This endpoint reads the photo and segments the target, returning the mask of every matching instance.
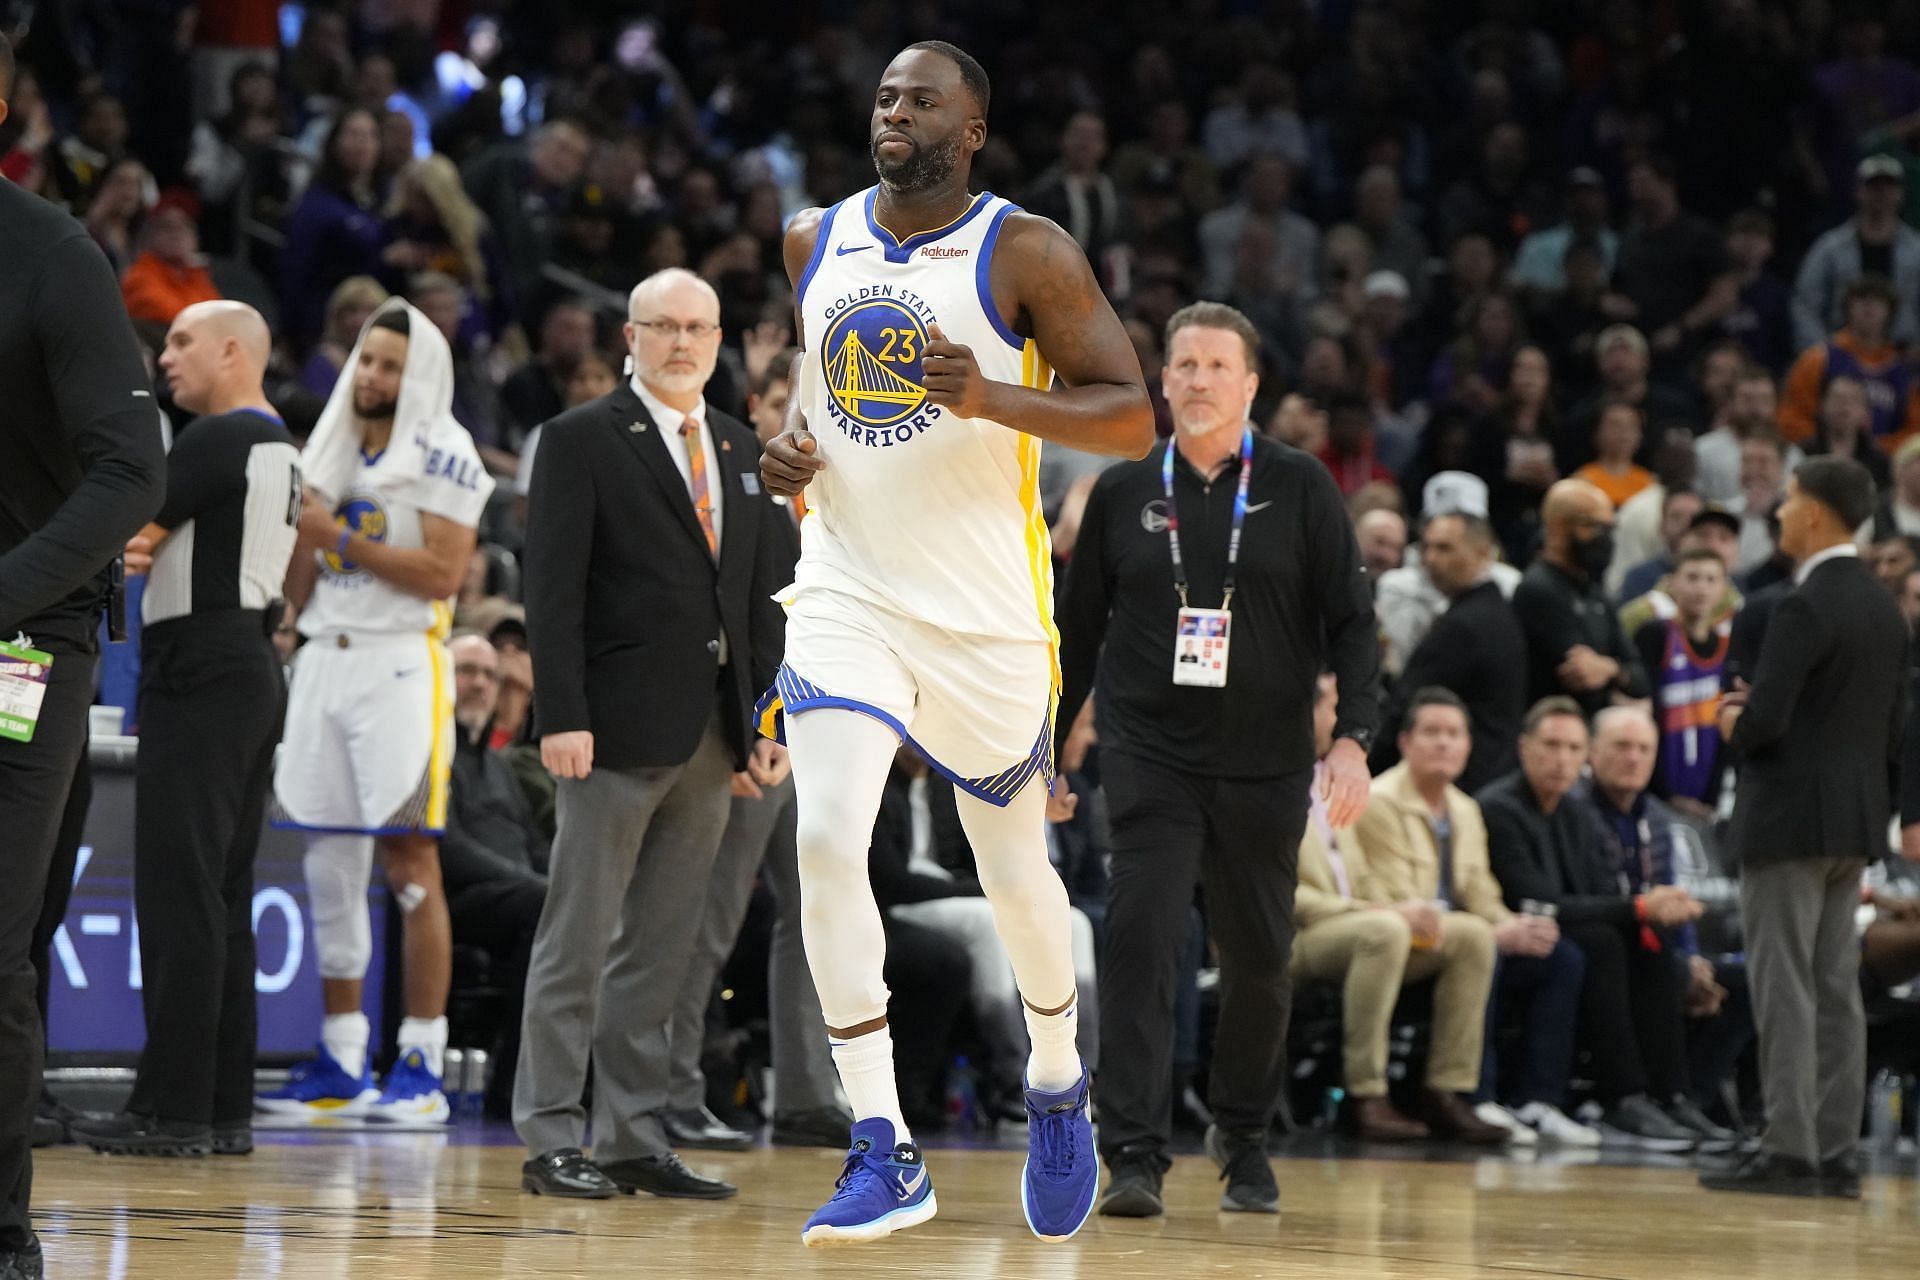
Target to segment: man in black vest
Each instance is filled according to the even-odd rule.
[[[1720,720],[1723,737],[1743,758],[1730,839],[1741,866],[1741,900],[1766,1095],[1767,1126],[1760,1150],[1734,1169],[1702,1174],[1702,1184],[1712,1189],[1858,1198],[1859,1178],[1854,1159],[1864,1099],[1866,1034],[1858,981],[1859,952],[1852,920],[1865,864],[1887,855],[1889,823],[1898,786],[1906,691],[1908,631],[1897,606],[1856,552],[1852,533],[1873,511],[1874,487],[1870,474],[1854,460],[1822,456],[1799,466],[1779,513],[1781,550],[1797,562],[1793,589],[1774,608],[1752,680],[1728,695]]]
[[[669,269],[643,280],[632,294],[626,331],[636,374],[625,387],[546,423],[529,506],[526,601],[543,763],[558,779],[558,823],[547,896],[530,968],[513,1118],[530,1151],[522,1185],[539,1194],[603,1199],[623,1191],[708,1199],[732,1196],[733,1186],[692,1173],[673,1153],[659,1113],[669,1103],[668,1027],[702,921],[712,867],[728,817],[731,777],[744,769],[763,787],[787,776],[784,748],[748,737],[755,695],[772,684],[782,651],[784,616],[771,597],[787,580],[773,523],[786,518],[760,489],[758,443],[748,427],[708,406],[702,392],[719,354],[719,301],[711,287],[690,272]],[[580,1151],[586,1119],[581,1103],[590,1051],[594,1066],[595,1162]]]

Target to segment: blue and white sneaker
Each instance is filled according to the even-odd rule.
[[[1098,1192],[1099,1170],[1089,1108],[1089,1078],[1084,1066],[1079,1083],[1065,1091],[1048,1092],[1029,1087],[1024,1092],[1029,1125],[1029,1155],[1022,1174],[1021,1201],[1026,1221],[1036,1237],[1047,1242],[1063,1242],[1078,1232],[1093,1211]]]
[[[852,1128],[852,1142],[834,1196],[810,1217],[803,1231],[803,1241],[808,1247],[865,1243],[934,1218],[938,1204],[919,1148],[911,1143],[895,1144],[893,1125],[882,1117],[855,1122]]]
[[[370,1072],[364,1071],[358,1079],[348,1074],[323,1044],[317,1046],[315,1058],[297,1064],[291,1069],[287,1083],[279,1089],[258,1095],[255,1100],[256,1109],[265,1113],[312,1118],[354,1118],[366,1114],[368,1108],[380,1095]]]
[[[422,1050],[415,1048],[408,1050],[390,1070],[383,1088],[366,1110],[370,1119],[394,1123],[423,1124],[445,1123],[451,1118],[451,1109],[442,1089],[442,1081],[428,1066]]]

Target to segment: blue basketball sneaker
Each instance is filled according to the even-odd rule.
[[[348,1118],[362,1116],[379,1095],[370,1072],[364,1071],[358,1079],[348,1074],[323,1044],[317,1046],[315,1058],[297,1064],[291,1069],[287,1083],[282,1088],[256,1096],[255,1107],[262,1112],[311,1118]]]
[[[446,1123],[451,1117],[451,1106],[444,1094],[441,1080],[429,1067],[421,1049],[413,1048],[406,1051],[389,1072],[383,1089],[366,1110],[370,1119],[389,1122],[424,1124]]]
[[[925,1222],[935,1216],[938,1204],[918,1146],[907,1142],[895,1145],[893,1125],[882,1117],[855,1122],[852,1128],[852,1142],[834,1196],[810,1217],[802,1234],[807,1246],[854,1244],[878,1240],[893,1232]]]
[[[1036,1237],[1046,1242],[1066,1241],[1079,1231],[1093,1210],[1099,1185],[1099,1170],[1089,1109],[1089,1077],[1084,1068],[1079,1083],[1065,1091],[1048,1092],[1029,1087],[1024,1091],[1029,1127],[1029,1157],[1023,1169],[1021,1200],[1026,1221]]]

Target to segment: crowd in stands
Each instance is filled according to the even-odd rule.
[[[0,139],[0,172],[79,217],[120,274],[127,308],[151,348],[184,306],[225,296],[259,307],[277,335],[271,393],[298,436],[316,419],[368,314],[402,294],[437,324],[455,352],[455,412],[501,481],[456,612],[464,751],[445,858],[456,901],[494,882],[536,902],[552,828],[552,782],[539,767],[516,554],[539,425],[617,385],[627,289],[664,266],[692,268],[719,291],[726,343],[709,402],[777,430],[794,336],[781,233],[789,216],[871,184],[863,131],[878,70],[908,40],[952,37],[990,68],[996,92],[977,182],[1057,221],[1082,245],[1132,337],[1156,405],[1166,319],[1191,300],[1224,300],[1251,317],[1263,341],[1256,428],[1321,458],[1346,496],[1376,594],[1389,711],[1368,818],[1337,841],[1312,828],[1301,856],[1299,979],[1344,991],[1338,1077],[1362,1133],[1414,1139],[1427,1127],[1388,1100],[1388,1025],[1402,981],[1434,981],[1428,1084],[1476,1099],[1483,1124],[1579,1143],[1595,1131],[1566,1113],[1590,1094],[1607,1129],[1670,1147],[1719,1137],[1744,1117],[1722,1097],[1750,1041],[1735,903],[1715,839],[1734,798],[1714,719],[1722,689],[1753,668],[1734,623],[1791,578],[1768,521],[1801,457],[1839,453],[1871,469],[1884,501],[1859,538],[1912,625],[1920,609],[1920,2],[1267,0],[1061,5],[702,7],[430,0],[289,4],[185,0],[132,6],[3,5],[22,63]],[[1021,1021],[1010,978],[974,926],[986,908],[941,781],[904,752],[873,846],[874,873],[914,1015],[895,1028],[916,1129],[944,1115],[954,1026],[976,1026],[985,1108],[1018,1109]],[[1899,873],[1873,870],[1862,979],[1881,994],[1920,973],[1920,917]],[[1091,802],[1052,841],[1077,907],[1086,988],[1102,917],[1097,746],[1076,764]],[[1041,481],[1063,563],[1099,461],[1049,449]],[[1178,1071],[1201,1056],[1203,932],[1185,973]],[[523,957],[535,908],[510,929],[462,941]]]

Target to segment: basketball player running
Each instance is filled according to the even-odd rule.
[[[763,455],[762,473],[774,494],[808,493],[802,555],[790,591],[786,663],[762,707],[761,730],[789,741],[796,785],[805,942],[838,1069],[857,1120],[837,1193],[806,1223],[807,1244],[867,1242],[934,1216],[934,1189],[900,1113],[887,1018],[882,925],[866,875],[868,840],[895,749],[905,739],[956,785],[960,813],[1022,993],[1032,1050],[1026,1074],[1031,1147],[1020,1190],[1026,1221],[1040,1239],[1066,1240],[1086,1221],[1098,1188],[1085,1070],[1077,1052],[1068,897],[1045,852],[1045,820],[1070,815],[1074,800],[1053,776],[1050,721],[1057,687],[1049,544],[1036,481],[1042,439],[1109,456],[1142,457],[1154,441],[1151,410],[1131,345],[1076,243],[1056,225],[968,187],[971,158],[985,143],[989,82],[975,59],[943,41],[906,48],[883,73],[869,127],[879,186],[793,220],[784,244],[803,344],[787,426]]]
[[[276,824],[306,833],[305,868],[326,1014],[318,1056],[297,1068],[287,1087],[258,1099],[263,1109],[280,1113],[369,1116],[388,1121],[439,1122],[450,1117],[442,1083],[452,934],[438,860],[438,838],[444,828],[451,756],[453,683],[445,645],[452,598],[468,565],[492,485],[470,436],[451,414],[453,371],[447,341],[420,311],[393,299],[371,317],[301,459],[307,493],[286,590],[307,641],[295,664],[284,740],[275,772]],[[366,1067],[370,1024],[362,1011],[362,986],[372,947],[366,893],[376,841],[389,888],[403,913],[406,1015],[397,1034],[400,1057],[379,1091]]]

